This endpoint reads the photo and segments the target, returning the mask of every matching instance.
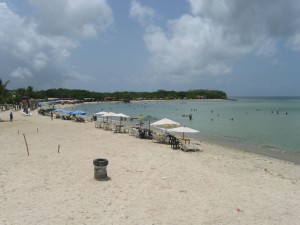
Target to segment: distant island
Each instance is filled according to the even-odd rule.
[[[200,90],[178,91],[174,91],[160,90],[152,92],[132,92],[128,91],[116,92],[94,92],[85,90],[71,89],[66,89],[61,88],[57,89],[50,89],[46,90],[34,91],[33,90],[29,93],[23,93],[27,96],[36,99],[41,99],[48,100],[49,98],[64,99],[74,99],[90,101],[122,101],[127,102],[135,100],[161,100],[184,99],[227,99],[227,96],[225,92],[216,90]]]
[[[14,104],[20,102],[25,99],[31,99],[31,101],[47,101],[55,99],[60,99],[86,101],[120,101],[127,102],[139,100],[162,100],[185,99],[227,99],[227,95],[225,92],[217,90],[205,90],[201,89],[197,90],[179,91],[175,91],[159,90],[152,92],[135,92],[131,91],[103,92],[97,92],[84,90],[74,89],[68,89],[60,88],[56,89],[40,90],[35,91],[33,87],[29,86],[26,88],[19,88],[15,90],[8,90],[6,87],[9,81],[3,83],[0,78],[0,104]]]

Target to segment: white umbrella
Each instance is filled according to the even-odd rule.
[[[180,126],[182,127],[171,128],[173,129],[169,129],[166,131],[173,132],[183,133],[183,140],[184,138],[184,133],[196,133],[201,131],[199,131],[188,127]]]
[[[116,115],[116,113],[112,112],[106,112],[100,115],[103,117],[111,117]]]
[[[131,117],[122,113],[118,113],[112,116],[116,117],[120,117],[120,124],[121,126],[121,122],[122,118],[127,118]]]
[[[151,124],[153,126],[169,127],[175,127],[180,125],[179,123],[174,121],[167,118],[164,118]]]
[[[130,116],[120,113],[118,113],[113,116],[115,117],[120,117],[125,118],[129,118]]]
[[[108,112],[102,111],[100,112],[95,113],[96,115],[100,115],[100,116]]]
[[[106,117],[107,117],[107,121],[109,116],[111,119],[111,117],[116,115],[116,113],[112,112],[105,112],[107,113],[103,113],[103,114],[99,116]]]

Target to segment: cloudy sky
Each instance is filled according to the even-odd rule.
[[[209,89],[223,90],[230,96],[300,96],[300,1],[294,0],[121,0],[0,0],[0,77],[4,82],[9,80],[8,89],[23,88],[31,85],[36,90],[56,88],[83,89],[102,92],[115,91],[155,91],[159,89],[172,90]]]

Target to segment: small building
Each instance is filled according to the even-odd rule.
[[[84,102],[94,102],[95,100],[95,98],[84,98]]]
[[[200,95],[196,96],[196,99],[206,99],[206,96],[203,96]]]

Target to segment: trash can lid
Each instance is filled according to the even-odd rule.
[[[107,159],[99,158],[100,159],[95,159],[93,160],[93,164],[96,166],[107,166],[108,164],[108,160]]]

